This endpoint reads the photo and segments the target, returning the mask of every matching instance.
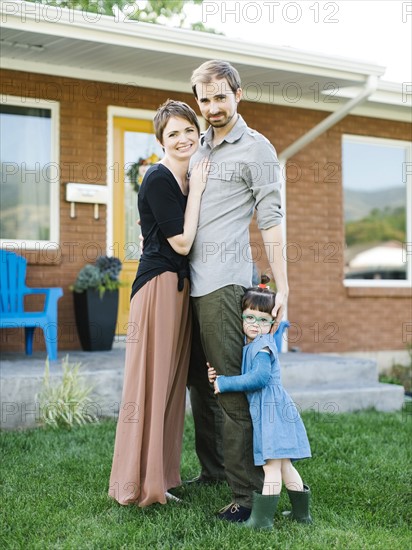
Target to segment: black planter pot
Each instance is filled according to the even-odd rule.
[[[110,291],[105,291],[101,299],[98,291],[90,289],[81,293],[73,292],[76,325],[79,337],[82,347],[84,351],[102,351],[111,350],[114,337],[117,318],[119,293],[118,290]]]

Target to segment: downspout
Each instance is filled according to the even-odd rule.
[[[286,164],[288,160],[307,145],[341,120],[355,108],[369,97],[372,93],[376,91],[378,84],[378,78],[374,75],[369,75],[365,86],[358,95],[350,100],[340,109],[331,114],[285,149],[279,154],[278,159],[280,164],[282,204],[286,205]],[[286,223],[282,223],[282,228],[284,245],[287,245]],[[282,347],[282,352],[286,352],[288,348],[288,344],[283,338]],[[284,316],[287,320],[287,308]]]

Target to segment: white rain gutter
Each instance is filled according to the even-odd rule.
[[[378,77],[374,75],[370,75],[367,80],[366,84],[359,94],[346,103],[342,108],[334,112],[290,145],[279,154],[278,159],[280,164],[282,203],[286,205],[286,164],[288,160],[307,145],[341,120],[357,106],[364,101],[373,93],[377,90],[378,84]],[[282,228],[284,245],[287,245],[286,223],[282,223]],[[282,353],[288,350],[288,342],[283,338],[282,347]],[[287,307],[286,305],[285,317],[287,320]]]
[[[369,75],[366,85],[362,90],[360,94],[348,101],[341,109],[334,112],[323,120],[313,128],[290,145],[279,155],[279,160],[281,165],[286,163],[288,159],[294,155],[307,145],[342,119],[351,111],[362,102],[366,100],[371,94],[377,90],[378,82],[378,78],[374,75]]]

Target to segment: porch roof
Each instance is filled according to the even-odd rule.
[[[241,74],[245,100],[333,112],[341,107],[363,87],[370,76],[380,77],[384,72],[384,67],[356,60],[282,47],[275,47],[218,35],[137,22],[126,21],[113,17],[25,2],[2,2],[2,68],[98,81],[124,83],[150,88],[190,93],[189,76],[202,61],[213,58],[225,59],[234,64]],[[365,102],[354,109],[351,114],[407,121],[410,117],[411,94],[403,93],[401,84],[380,82],[377,90]]]

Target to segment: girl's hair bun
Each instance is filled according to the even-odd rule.
[[[266,288],[270,281],[270,277],[268,275],[264,274],[262,274],[261,277],[261,281],[258,287],[262,288]]]

